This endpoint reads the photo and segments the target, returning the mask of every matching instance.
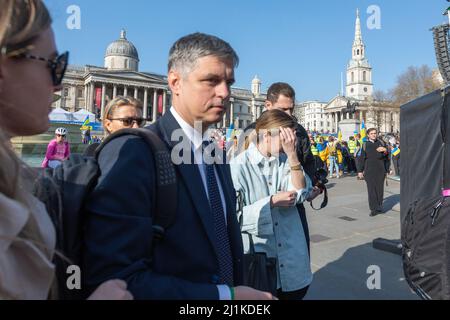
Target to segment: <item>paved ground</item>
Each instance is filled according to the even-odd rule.
[[[404,279],[400,256],[389,252],[379,250],[372,248],[372,241],[377,238],[399,240],[400,236],[399,213],[398,204],[400,200],[400,182],[388,180],[389,186],[385,188],[385,198],[384,209],[388,211],[384,214],[369,218],[369,211],[365,181],[357,181],[355,177],[347,177],[339,179],[331,179],[329,185],[329,203],[327,207],[319,211],[313,211],[308,204],[307,211],[311,237],[311,255],[314,280],[305,299],[419,299],[411,291]],[[368,266],[377,265],[380,269],[380,289],[368,290],[367,281],[373,272],[367,273]],[[320,205],[321,197],[315,200],[315,207]]]

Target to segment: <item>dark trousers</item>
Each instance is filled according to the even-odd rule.
[[[309,288],[309,286],[306,287],[296,291],[288,292],[284,292],[280,290],[277,291],[277,298],[280,300],[303,300]]]
[[[370,211],[382,211],[383,198],[384,194],[384,190],[385,174],[381,174],[377,176],[372,176],[364,177],[367,185],[369,205]]]
[[[394,167],[394,171],[396,176],[400,176],[400,155],[396,155],[398,156],[393,156],[392,159],[393,165]]]
[[[354,157],[351,156],[347,158],[348,160],[348,172],[356,172],[357,170],[355,161]]]

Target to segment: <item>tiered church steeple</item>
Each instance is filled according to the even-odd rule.
[[[365,45],[362,38],[361,23],[358,9],[357,8],[355,28],[355,35],[352,50],[352,58],[349,63],[347,70],[347,77],[346,96],[352,98],[359,100],[364,100],[372,96],[373,92],[372,73],[372,69],[368,61],[365,57]]]

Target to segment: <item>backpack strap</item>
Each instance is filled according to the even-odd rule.
[[[177,181],[175,168],[171,160],[170,152],[165,144],[157,134],[149,129],[145,128],[139,128],[137,129],[122,129],[108,136],[96,150],[95,153],[96,160],[101,151],[108,142],[122,136],[131,135],[137,136],[143,139],[149,147],[154,158],[156,178],[155,199],[155,204],[153,218],[153,224],[154,238],[160,240],[163,238],[166,230],[175,220],[177,205]]]

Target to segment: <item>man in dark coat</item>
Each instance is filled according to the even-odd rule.
[[[370,216],[372,217],[383,212],[382,208],[384,191],[384,185],[386,174],[388,171],[387,164],[389,163],[388,156],[388,151],[385,145],[381,140],[377,139],[377,129],[372,128],[367,131],[368,140],[363,143],[361,153],[357,162],[358,168],[358,177],[363,178],[366,182],[367,186],[370,212]]]
[[[84,233],[83,271],[85,287],[89,290],[108,279],[120,278],[127,282],[129,290],[136,299],[179,299],[183,300],[202,299],[246,299],[250,300],[271,299],[273,295],[243,286],[243,253],[242,240],[236,216],[236,200],[229,165],[221,163],[206,163],[203,159],[204,132],[211,125],[221,121],[231,92],[230,87],[234,81],[234,71],[239,59],[229,44],[214,36],[198,33],[180,38],[173,46],[169,53],[168,84],[172,93],[172,108],[161,117],[153,128],[170,151],[176,168],[177,180],[177,199],[166,198],[177,203],[176,221],[166,230],[164,238],[153,247],[153,236],[152,219],[155,209],[156,170],[153,156],[143,140],[135,136],[123,136],[109,142],[99,155],[100,177],[86,205],[86,229]],[[188,144],[183,150],[187,156],[188,162],[178,158],[179,138]],[[189,163],[194,158],[195,164]]]

